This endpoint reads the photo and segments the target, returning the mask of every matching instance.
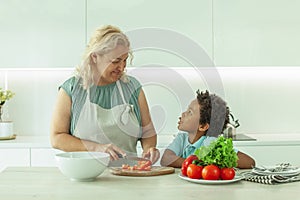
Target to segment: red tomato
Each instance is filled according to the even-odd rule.
[[[204,167],[202,171],[202,175],[203,179],[208,180],[218,180],[220,177],[220,171],[219,167],[218,167],[214,165],[208,165]]]
[[[130,166],[127,164],[123,164],[122,167],[122,169],[128,169]]]
[[[235,172],[233,168],[222,168],[221,171],[221,179],[224,180],[232,180],[235,176]]]
[[[152,163],[149,159],[149,161],[138,161],[138,166],[142,168],[145,168],[152,165]]]
[[[138,170],[143,171],[150,171],[151,169],[151,165],[152,165],[151,161],[139,161],[138,164]]]
[[[194,179],[198,179],[202,178],[202,174],[203,166],[199,166],[194,164],[190,164],[187,169],[187,176],[190,178]]]
[[[191,163],[195,160],[198,160],[198,157],[195,155],[191,155],[187,157],[182,164],[184,166],[187,168],[190,164],[193,164]]]
[[[123,164],[122,167],[123,170],[129,170],[134,171],[132,170],[147,171],[151,171],[152,166],[152,162],[150,161],[138,161],[137,165],[135,165],[131,166],[127,164]]]
[[[193,164],[191,163],[195,160],[198,160],[198,157],[195,155],[191,155],[189,156],[184,160],[182,164],[181,171],[183,175],[187,176],[187,169],[190,164]]]
[[[182,175],[187,176],[187,169],[184,165],[183,167],[182,165],[181,170]]]

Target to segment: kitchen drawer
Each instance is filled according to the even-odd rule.
[[[299,166],[300,164],[300,160],[298,159],[297,152],[300,152],[300,146],[294,145],[296,146],[283,146],[278,145],[274,146],[253,146],[241,147],[243,146],[238,147],[239,150],[250,155],[255,159],[256,163],[256,165],[275,165],[279,163],[289,163],[293,165]]]
[[[0,148],[0,171],[9,166],[30,166],[30,152],[28,148]]]
[[[31,148],[31,166],[38,167],[46,167],[57,166],[55,158],[55,154],[58,153],[62,152],[62,151],[50,148]]]

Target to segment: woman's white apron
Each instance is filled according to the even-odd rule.
[[[93,141],[102,144],[107,144],[112,143],[122,149],[129,154],[136,154],[136,147],[137,141],[140,136],[140,127],[139,123],[135,114],[133,105],[126,103],[122,89],[119,81],[117,81],[116,84],[119,92],[122,98],[123,104],[115,106],[110,109],[106,109],[90,101],[90,93],[88,89],[86,100],[82,109],[75,128],[74,135],[79,138],[85,140]]]

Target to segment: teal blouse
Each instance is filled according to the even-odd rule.
[[[73,134],[82,108],[86,100],[87,95],[87,91],[83,89],[82,84],[80,79],[74,76],[64,82],[60,87],[60,88],[64,89],[66,93],[70,96],[72,103],[71,114],[71,118],[70,133]],[[90,101],[106,109],[109,109],[117,105],[123,104],[121,96],[117,87],[116,83],[112,83],[104,86],[94,86],[96,85],[90,87]],[[140,108],[138,103],[138,99],[140,92],[141,86],[140,82],[133,77],[128,75],[129,82],[127,83],[120,81],[124,96],[126,102],[134,106],[134,111],[141,126],[141,121]]]

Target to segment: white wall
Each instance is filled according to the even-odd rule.
[[[7,87],[15,93],[15,96],[10,100],[5,103],[3,116],[4,120],[13,120],[15,133],[18,135],[48,135],[49,133],[51,114],[56,98],[59,85],[74,72],[70,69],[50,69],[52,68],[45,69],[41,68],[39,69],[0,69],[0,80],[5,80],[4,76],[7,75]],[[0,87],[4,85],[4,81],[0,83]]]
[[[300,109],[299,101],[300,95],[300,67],[219,67],[214,69],[220,78],[214,75],[213,80],[218,83],[217,94],[223,97],[228,103],[236,118],[238,118],[241,124],[237,132],[250,133],[262,133],[266,134],[275,133],[300,133],[300,119],[298,116]],[[0,70],[0,79],[7,72],[9,88],[15,92],[16,96],[6,103],[5,112],[9,114],[4,116],[14,121],[15,130],[18,135],[48,135],[53,106],[55,102],[57,93],[57,88],[67,77],[71,76],[73,72],[72,68],[66,69],[52,69]],[[177,121],[181,113],[195,96],[195,91],[198,89],[203,90],[207,89],[211,91],[212,85],[209,85],[209,80],[202,75],[213,68],[167,68],[163,67],[159,68],[132,68],[128,67],[128,73],[137,77],[144,86],[145,93],[148,99],[152,115],[158,134],[173,134],[177,133]]]

